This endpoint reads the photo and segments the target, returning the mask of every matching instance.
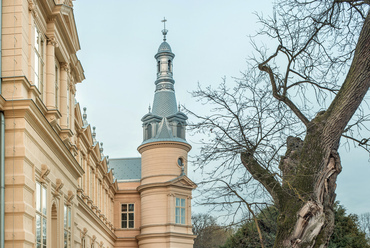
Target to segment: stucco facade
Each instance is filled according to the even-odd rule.
[[[1,157],[5,187],[5,197],[1,204],[4,208],[4,226],[3,230],[5,247],[46,247],[51,248],[74,247],[104,248],[123,247],[181,247],[192,248],[194,237],[191,224],[191,192],[196,186],[187,176],[187,155],[191,147],[185,140],[186,115],[177,108],[173,85],[172,65],[174,56],[166,40],[167,31],[163,29],[164,39],[155,58],[158,62],[156,88],[152,111],[143,116],[143,143],[137,145],[142,158],[126,159],[108,159],[103,152],[102,144],[96,141],[95,129],[89,125],[85,111],[81,112],[80,105],[75,101],[76,85],[85,79],[83,68],[76,54],[80,47],[74,16],[72,0],[2,0],[1,53],[1,77],[0,116],[5,121],[1,126],[3,144]]]

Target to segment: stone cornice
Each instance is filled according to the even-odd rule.
[[[29,99],[24,99],[20,100],[7,101],[4,107],[4,111],[7,117],[7,118],[16,117],[24,118],[31,124],[34,129],[43,140],[47,143],[48,147],[52,147],[56,154],[62,162],[62,164],[69,164],[73,166],[65,166],[72,174],[76,179],[81,176],[84,172],[76,160],[57,133],[55,131],[52,126],[49,122],[41,109],[36,104],[33,100]]]
[[[98,224],[99,224],[102,229],[115,240],[117,239],[117,237],[113,231],[103,222],[103,220],[98,217],[93,211],[84,201],[84,200],[77,196],[78,202],[78,207],[82,208],[85,212],[87,212],[90,217]]]
[[[167,147],[184,149],[187,153],[188,152],[191,150],[191,145],[186,143],[173,141],[158,141],[156,142],[152,142],[144,144],[138,147],[138,149],[137,149],[141,155],[144,151],[145,151],[150,149],[162,147]]]
[[[196,188],[198,186],[190,180],[190,179],[185,176],[183,176],[170,181],[164,182],[152,183],[141,185],[137,187],[137,191],[141,193],[142,192],[147,189],[160,188],[166,187],[166,188],[171,186],[172,187],[183,189],[188,189],[192,190]],[[186,183],[179,184],[181,183],[178,183],[182,181]]]
[[[159,233],[141,234],[136,236],[136,239],[140,241],[145,239],[148,238],[169,237],[171,236],[174,237],[186,238],[193,239],[194,239],[198,236],[191,234],[180,233],[174,232],[167,232],[165,233]],[[183,227],[187,227],[189,226],[185,226]],[[190,226],[189,227],[190,229]]]

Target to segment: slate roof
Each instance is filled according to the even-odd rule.
[[[169,126],[168,121],[166,117],[165,116],[159,124],[158,130],[156,136],[152,138],[145,140],[141,145],[153,142],[164,141],[173,141],[180,142],[188,144],[184,139],[177,137],[175,137],[173,136],[171,128]]]
[[[141,159],[142,158],[139,157],[135,158],[110,158],[109,161],[109,167],[113,170],[114,178],[118,180],[119,181],[123,181],[140,180],[141,178]]]
[[[159,116],[164,117],[166,117],[174,114],[177,113],[177,108],[175,92],[174,91],[166,90],[156,91],[154,97],[152,113]]]
[[[172,53],[172,51],[170,45],[165,41],[163,42],[162,42],[158,49],[158,53],[164,52],[168,52]]]

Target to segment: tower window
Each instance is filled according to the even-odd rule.
[[[149,140],[152,136],[152,126],[150,123],[147,127],[147,137]]]
[[[171,60],[168,60],[168,71],[172,72],[172,65]]]
[[[159,74],[160,70],[160,61],[158,61],[157,64],[157,71]]]
[[[176,224],[185,224],[185,199],[181,198],[176,198],[175,218]]]
[[[182,126],[179,122],[177,125],[177,137],[182,138]]]
[[[178,158],[178,165],[182,167],[183,166],[184,166],[183,158]]]

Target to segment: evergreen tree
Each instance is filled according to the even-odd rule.
[[[336,202],[334,207],[335,219],[335,225],[333,234],[331,237],[328,248],[370,248],[370,247],[364,233],[360,230],[358,216],[354,214],[347,215],[344,207],[337,202]],[[234,235],[230,236],[222,248],[252,248],[261,247],[258,236],[257,229],[253,220],[248,221],[239,228]],[[258,215],[258,223],[262,232],[265,248],[273,248],[277,230],[277,218],[279,213],[276,208],[273,206],[263,209]]]

